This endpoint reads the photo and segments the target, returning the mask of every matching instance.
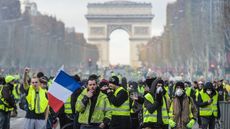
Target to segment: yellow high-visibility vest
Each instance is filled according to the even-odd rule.
[[[64,105],[64,112],[67,114],[72,114],[71,101],[71,95],[67,100]]]
[[[218,93],[216,92],[215,96],[212,97],[213,100],[212,103],[204,107],[199,107],[199,110],[200,116],[210,116],[214,115],[216,118],[218,115],[218,110],[217,106],[218,98]],[[209,95],[203,91],[201,92],[200,93],[201,97],[203,102],[206,102],[211,99]]]
[[[128,99],[120,106],[119,107],[112,105],[112,115],[117,116],[130,116],[130,109],[129,100],[129,96]],[[125,90],[127,92],[123,87],[120,87],[117,89],[116,90],[114,93],[115,98],[116,97],[118,93],[122,90]]]
[[[26,98],[28,105],[28,107],[30,111],[33,111],[38,114],[44,113],[48,105],[48,100],[46,96],[46,92],[47,92],[45,89],[39,88],[38,95],[38,97],[36,97],[36,91],[34,87],[32,86],[29,87],[28,96],[27,94]]]
[[[156,123],[157,121],[157,110],[155,111],[151,114],[144,105],[143,108],[143,122],[146,123],[150,123],[148,122],[152,123]],[[164,124],[168,124],[169,122],[169,116],[166,103],[165,99],[163,98],[162,114],[162,120]],[[150,102],[153,104],[154,102],[154,100],[151,94],[149,93],[145,95],[145,98]]]
[[[5,98],[2,97],[2,92],[4,85],[0,85],[0,110],[2,110],[6,112],[12,111],[13,109],[13,107],[10,107],[9,104],[5,99]]]
[[[94,111],[91,118],[91,123],[102,123],[105,117],[111,119],[112,116],[111,113],[112,112],[109,101],[107,97],[104,93],[100,92],[98,96]],[[79,113],[79,117],[78,119],[79,123],[84,124],[89,124],[88,122],[90,110],[91,105],[91,101],[90,100],[86,106],[82,103],[83,96],[84,97],[87,93],[87,89],[84,89],[80,95],[77,100],[76,107],[76,111],[80,112]]]

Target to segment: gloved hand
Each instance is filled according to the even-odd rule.
[[[161,105],[162,101],[162,97],[163,98],[162,94],[155,94],[156,101],[160,103]]]
[[[169,119],[169,124],[171,128],[172,128],[176,127],[176,123],[171,119]]]
[[[191,129],[194,125],[196,121],[193,119],[192,118],[186,126],[187,128]]]
[[[212,98],[208,100],[208,104],[210,104],[214,101],[213,100]]]

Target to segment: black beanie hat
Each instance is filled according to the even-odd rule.
[[[109,82],[107,80],[103,79],[99,84],[99,86],[100,88],[104,86],[108,86],[109,84]]]
[[[175,88],[179,86],[184,89],[184,83],[180,81],[178,81],[175,86]]]
[[[115,84],[115,85],[119,86],[119,78],[117,76],[113,76],[109,79],[109,83]]]
[[[206,82],[204,86],[205,91],[206,90],[209,89],[213,90],[214,88],[213,84],[210,82]]]

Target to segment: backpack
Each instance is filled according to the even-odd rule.
[[[22,94],[21,95],[19,102],[19,108],[25,111],[28,111],[28,104],[26,98],[26,94],[24,93]]]

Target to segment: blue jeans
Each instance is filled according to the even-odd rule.
[[[99,127],[95,126],[89,127],[81,126],[80,129],[102,129]]]
[[[213,117],[201,117],[201,123],[202,129],[215,129],[215,118]]]
[[[8,112],[0,111],[0,129],[10,129],[10,112]]]

